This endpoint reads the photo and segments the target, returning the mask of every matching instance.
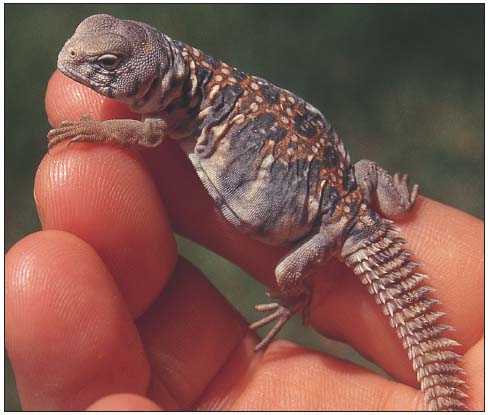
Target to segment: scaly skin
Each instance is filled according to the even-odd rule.
[[[166,139],[178,140],[191,161],[203,184],[226,219],[243,232],[270,244],[291,246],[290,253],[276,266],[275,273],[279,291],[269,295],[278,298],[279,302],[257,305],[256,310],[272,313],[251,325],[254,330],[274,321],[274,326],[255,349],[264,348],[294,313],[302,311],[308,319],[311,290],[307,281],[313,272],[332,255],[344,260],[374,296],[402,340],[431,410],[465,410],[463,382],[458,375],[463,371],[456,363],[461,357],[451,350],[459,344],[442,334],[452,328],[437,322],[444,313],[432,310],[439,302],[431,297],[429,287],[419,284],[427,277],[415,271],[417,264],[409,259],[411,254],[401,248],[404,241],[396,236],[397,230],[391,222],[408,214],[415,202],[418,186],[409,191],[406,174],[392,176],[373,162],[364,159],[353,165],[342,142],[328,121],[319,111],[299,97],[262,79],[248,75],[181,42],[174,40],[143,23],[120,20],[108,15],[95,15],[84,20],[59,54],[58,67],[64,74],[104,95],[129,104],[132,110],[145,115],[144,121],[124,120],[97,121],[85,116],[79,122],[67,121],[48,133],[49,148],[62,141],[108,142],[145,148],[155,147]]]

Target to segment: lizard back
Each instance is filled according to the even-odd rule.
[[[298,96],[263,79],[248,75],[193,48],[177,42],[189,69],[186,91],[178,101],[166,109],[164,116],[172,120],[172,113],[180,112],[173,124],[192,138],[183,144],[203,183],[229,221],[269,243],[280,244],[296,241],[307,234],[313,226],[319,225],[322,215],[340,215],[343,209],[348,210],[359,201],[352,164],[343,144],[329,122],[318,110]],[[194,99],[195,107],[187,106]],[[187,122],[192,117],[196,122]],[[186,112],[182,118],[182,107]]]

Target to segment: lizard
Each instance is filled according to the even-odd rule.
[[[312,291],[310,281],[315,271],[331,257],[336,257],[350,267],[381,307],[406,349],[430,410],[467,410],[463,370],[457,362],[463,357],[451,350],[461,345],[445,334],[454,328],[438,321],[444,315],[425,280],[427,276],[417,271],[419,264],[409,258],[414,254],[402,247],[406,242],[393,222],[408,215],[415,203],[419,187],[415,183],[410,191],[407,174],[390,174],[373,161],[363,160],[353,163],[342,141],[330,123],[320,111],[293,93],[261,78],[249,75],[181,41],[175,40],[146,24],[101,14],[91,16],[82,21],[60,51],[57,66],[63,74],[105,96],[128,104],[133,111],[141,115],[141,120],[96,120],[84,115],[78,121],[65,121],[48,133],[48,149],[63,141],[117,144],[141,149],[158,147],[164,140],[177,140],[189,158],[203,185],[226,220],[246,234],[268,244],[288,246],[290,252],[276,265],[275,274],[278,290],[266,294],[278,301],[254,306],[255,310],[270,313],[250,325],[251,330],[275,323],[254,349],[261,350],[267,346],[285,323],[297,312],[303,313],[305,323],[309,318]]]

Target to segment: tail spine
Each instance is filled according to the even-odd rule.
[[[440,302],[429,296],[433,289],[420,283],[428,277],[415,271],[419,264],[409,259],[412,253],[402,248],[406,241],[396,236],[399,230],[394,226],[392,221],[368,213],[365,219],[373,230],[365,236],[365,232],[361,232],[362,236],[354,242],[343,256],[347,265],[351,268],[382,308],[385,315],[389,317],[391,326],[396,329],[397,334],[406,349],[430,410],[434,411],[447,410],[465,410],[469,408],[461,401],[468,396],[462,390],[466,383],[458,376],[464,372],[456,363],[462,357],[450,350],[461,345],[454,340],[441,336],[446,332],[452,330],[451,326],[436,322],[445,313],[431,309]]]

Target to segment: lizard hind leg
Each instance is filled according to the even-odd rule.
[[[312,291],[307,283],[307,279],[319,263],[325,262],[329,257],[339,238],[340,226],[335,224],[322,226],[321,231],[305,241],[281,260],[274,271],[279,290],[275,292],[267,293],[268,297],[278,298],[278,302],[256,305],[255,309],[260,312],[270,312],[272,313],[251,324],[249,329],[256,330],[274,321],[274,326],[255,348],[256,351],[265,348],[290,318],[297,312],[302,312],[304,317],[304,323],[307,324],[309,317]]]

